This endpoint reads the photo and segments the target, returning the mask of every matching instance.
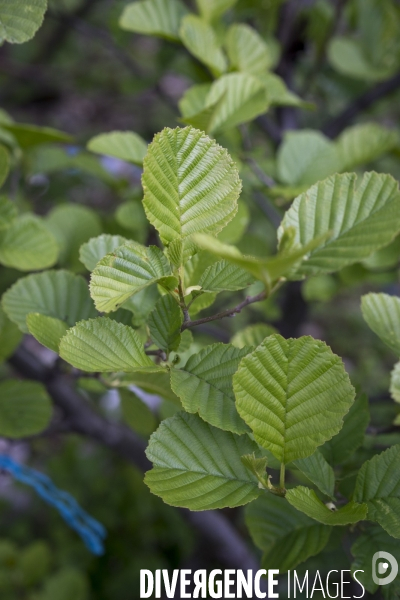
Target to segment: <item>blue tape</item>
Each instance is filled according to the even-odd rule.
[[[49,477],[37,471],[23,465],[15,461],[8,456],[0,454],[0,469],[7,471],[16,480],[33,488],[40,497],[47,503],[57,509],[67,524],[79,534],[88,549],[95,555],[102,555],[104,552],[104,546],[103,542],[107,534],[105,529],[102,524],[97,521],[84,511],[73,497],[66,492],[58,489],[53,483]]]

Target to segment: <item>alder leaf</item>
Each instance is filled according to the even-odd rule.
[[[182,20],[180,30],[180,37],[183,43],[190,53],[207,66],[213,74],[217,77],[226,71],[227,66],[225,57],[218,43],[217,37],[211,25],[197,16],[191,14],[186,16]]]
[[[142,1],[129,3],[124,9],[119,21],[119,25],[123,29],[137,33],[157,36],[174,41],[179,41],[179,28],[182,17],[187,14],[187,10],[183,4],[178,0],[140,0]]]
[[[59,344],[61,339],[69,328],[68,324],[62,320],[58,319],[38,313],[28,313],[26,320],[26,324],[30,334],[34,336],[36,340],[46,347],[55,352],[58,353],[59,349]]]
[[[202,17],[208,21],[214,21],[224,14],[228,10],[236,4],[237,0],[196,0],[197,7]]]
[[[311,482],[315,484],[322,493],[331,498],[334,497],[335,476],[332,468],[328,463],[320,451],[316,450],[311,456],[294,461],[293,465],[301,471]]]
[[[275,334],[266,338],[260,346],[242,360],[236,373],[233,378],[233,385],[237,408],[240,415],[253,431],[257,442],[271,452],[282,463],[286,463],[309,456],[314,453],[316,448],[339,431],[343,423],[343,417],[348,411],[354,399],[354,390],[340,358],[334,354],[326,344],[307,336],[296,339],[285,339],[279,335]]]
[[[370,328],[378,335],[381,340],[395,352],[398,357],[400,357],[400,298],[382,293],[370,293],[362,297],[361,307],[363,316]]]
[[[198,416],[180,412],[171,418],[164,420],[156,432],[152,434],[146,453],[147,457],[153,464],[153,469],[146,473],[145,482],[153,493],[159,496],[168,504],[188,508],[192,510],[205,510],[218,508],[239,506],[250,502],[259,495],[258,480],[241,462],[241,455],[257,452],[257,446],[247,435],[239,436],[216,428],[206,423]]]
[[[99,261],[106,255],[113,252],[118,247],[128,243],[127,239],[119,235],[103,234],[99,236],[92,238],[80,247],[80,260],[89,272],[93,271]]]
[[[1,128],[9,131],[17,142],[21,149],[27,150],[26,149],[44,144],[65,143],[70,143],[74,141],[74,138],[70,135],[64,132],[48,127],[41,127],[36,125],[21,123],[12,123],[1,123]]]
[[[158,283],[166,289],[174,289],[178,283],[177,279],[172,274],[168,261],[160,249],[155,246],[146,247],[134,242],[128,242],[102,258],[98,263],[92,273],[90,283],[90,292],[97,309],[102,312],[110,312],[116,310],[133,295],[153,284]]]
[[[400,403],[400,362],[397,362],[391,373],[390,391],[391,395],[391,396],[395,402]]]
[[[236,333],[231,340],[232,345],[239,348],[242,348],[247,345],[254,348],[261,344],[267,336],[277,333],[277,330],[273,326],[263,323],[256,323],[245,328]]]
[[[0,231],[6,229],[14,222],[18,215],[18,211],[16,205],[5,197],[0,197]]]
[[[52,414],[52,405],[49,397],[43,385],[32,381],[21,381],[9,379],[9,380],[0,382],[0,435],[4,437],[13,438],[19,438],[37,434],[44,430],[49,425]]]
[[[2,145],[0,145],[0,187],[2,186],[6,179],[8,175],[10,167],[10,158],[8,150]],[[2,216],[0,212],[0,225],[2,220]],[[3,203],[6,201],[3,198],[1,201]]]
[[[154,137],[144,161],[143,183],[144,193],[144,207],[149,220],[159,232],[163,244],[167,246],[176,240],[182,243],[184,260],[196,251],[190,237],[197,232],[219,233],[228,222],[232,220],[237,211],[237,202],[241,189],[241,184],[236,166],[225,149],[218,145],[202,132],[191,127],[166,129]]]
[[[233,24],[229,29],[226,38],[226,44],[228,56],[233,69],[256,75],[262,73],[273,66],[273,56],[271,56],[268,46],[258,32],[250,26],[242,24]]]
[[[180,399],[185,410],[192,413],[198,412],[201,417],[210,424],[225,430],[240,434],[250,430],[237,413],[232,386],[232,378],[238,367],[241,358],[247,355],[250,349],[246,347],[239,349],[229,344],[217,343],[206,347],[196,354],[191,355],[184,368],[171,370],[171,387]]]
[[[132,328],[105,317],[81,321],[67,332],[61,340],[59,350],[60,356],[76,368],[89,372],[116,372],[155,371],[164,369],[154,364],[144,351],[143,344],[136,331]]]
[[[128,131],[113,131],[106,133],[100,134],[90,139],[87,145],[88,150],[98,154],[115,157],[122,160],[134,163],[139,166],[142,166],[144,157],[147,151],[147,143],[139,135],[134,132]]]
[[[332,531],[331,527],[319,524],[287,503],[284,498],[275,495],[271,493],[267,493],[258,498],[246,507],[245,512],[246,525],[254,542],[264,553],[262,559],[262,567],[268,569],[278,569],[283,573],[294,568],[301,563],[322,551],[328,541]]]
[[[305,245],[318,236],[331,231],[332,235],[307,254],[307,259],[302,262],[297,272],[302,275],[310,275],[333,272],[366,258],[376,250],[388,244],[400,230],[400,195],[397,182],[390,176],[369,172],[358,183],[356,174],[335,175],[313,186],[306,192],[297,197],[285,215],[278,231],[278,238],[281,239],[285,228],[294,227],[296,231],[296,242]]]
[[[363,123],[346,129],[337,139],[335,144],[341,161],[341,170],[344,171],[353,169],[361,165],[368,164],[394,148],[398,145],[399,141],[398,136],[396,132],[383,127],[376,123]]]
[[[2,305],[9,318],[16,323],[22,332],[29,333],[26,323],[28,313],[39,313],[66,322],[69,326],[73,326],[79,320],[93,317],[97,314],[89,294],[87,283],[83,277],[75,275],[65,270],[47,271],[21,278],[5,292],[2,298]]]
[[[24,43],[32,38],[42,24],[47,7],[47,0],[0,0],[0,44],[6,41],[12,43]]]
[[[155,430],[157,425],[157,421],[151,409],[133,392],[125,389],[120,389],[119,392],[121,403],[122,414],[125,421],[132,429],[141,435],[146,436],[150,435]]]
[[[165,294],[156,304],[148,319],[148,325],[151,338],[158,347],[168,353],[178,349],[181,339],[180,331],[183,320],[182,312],[176,301],[170,295]]]
[[[30,214],[26,214],[13,221],[8,228],[0,231],[0,263],[5,266],[14,268],[23,271],[41,270],[53,266],[56,262],[58,257],[59,249],[55,238],[46,227],[39,217]]]
[[[366,462],[362,465],[357,477],[354,493],[354,500],[357,502],[363,502],[367,503],[368,509],[368,519],[377,522],[393,537],[400,539],[400,445],[397,444]]]
[[[22,334],[17,325],[10,320],[1,306],[0,307],[0,362],[2,362],[10,357],[14,352],[18,346],[22,338]]]
[[[366,504],[353,501],[338,509],[332,509],[327,506],[319,499],[314,491],[304,486],[299,486],[286,491],[285,497],[291,505],[308,516],[326,525],[341,526],[356,523],[365,519],[368,511]]]
[[[206,292],[236,291],[244,288],[254,283],[254,278],[244,269],[232,264],[225,260],[221,260],[208,267],[198,281],[198,285]]]

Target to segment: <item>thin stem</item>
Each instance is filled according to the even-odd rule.
[[[178,288],[180,301],[180,306],[181,306],[184,317],[184,321],[183,325],[192,321],[189,314],[188,307],[185,302],[184,292],[183,285],[182,280],[183,282],[183,276],[181,277],[182,266],[179,270],[180,272]]]
[[[285,464],[283,463],[281,463],[280,472],[280,487],[283,491],[285,488]]]

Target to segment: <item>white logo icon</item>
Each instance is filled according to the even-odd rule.
[[[372,564],[372,577],[375,584],[380,585],[386,585],[392,583],[396,577],[398,573],[398,563],[394,556],[387,552],[383,551],[379,551],[373,555]],[[391,571],[388,575],[384,575],[388,572],[389,566],[391,566]],[[377,562],[382,559],[386,562],[379,562],[377,566]]]

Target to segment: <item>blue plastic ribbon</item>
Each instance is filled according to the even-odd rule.
[[[102,524],[97,521],[84,511],[70,494],[57,488],[48,476],[15,461],[8,456],[0,454],[0,470],[5,470],[16,480],[33,488],[40,497],[47,503],[57,509],[67,524],[79,534],[88,549],[95,555],[100,555],[104,553],[104,546],[103,542],[107,534],[105,529]]]

